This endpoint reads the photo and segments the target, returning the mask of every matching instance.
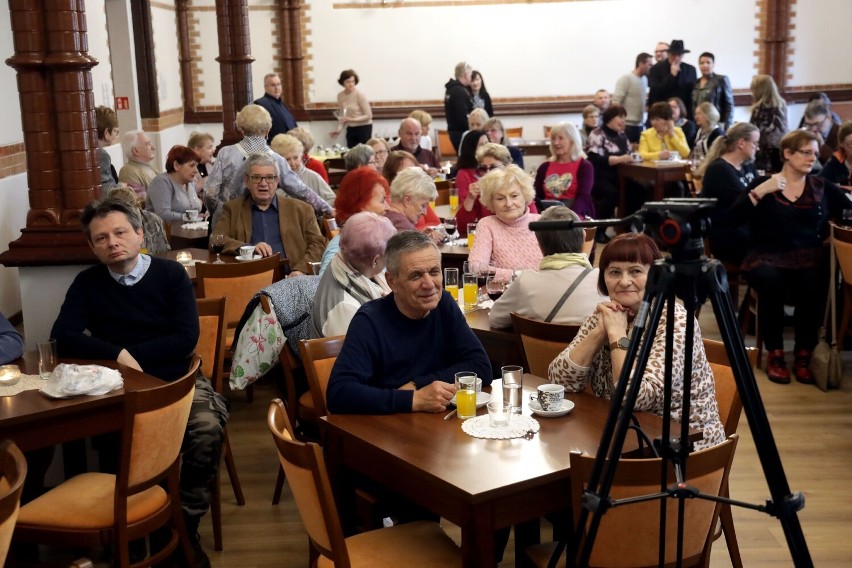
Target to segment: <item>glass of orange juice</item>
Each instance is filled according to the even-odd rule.
[[[472,249],[475,239],[475,235],[477,227],[477,223],[469,223],[467,226],[467,233],[468,249]]]
[[[473,273],[464,273],[463,278],[464,308],[474,308],[477,306],[478,294],[478,285],[477,274]]]
[[[477,374],[469,372],[456,373],[456,386],[457,384],[456,398],[457,414],[460,419],[468,419],[476,416],[476,392]]]
[[[458,301],[459,283],[459,273],[458,268],[444,268],[444,289],[448,291],[455,300]]]
[[[449,191],[449,204],[451,211],[454,215],[459,207],[459,201],[458,188],[454,187],[450,187],[448,191]]]

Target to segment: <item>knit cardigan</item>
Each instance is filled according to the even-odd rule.
[[[528,211],[520,217],[509,223],[502,222],[495,214],[479,221],[473,246],[469,255],[469,260],[488,264],[490,271],[495,271],[498,278],[506,280],[510,278],[515,270],[528,269],[537,270],[543,257],[534,233],[529,230],[529,223],[539,220],[540,215]]]

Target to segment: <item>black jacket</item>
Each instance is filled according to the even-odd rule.
[[[719,123],[725,131],[733,124],[734,101],[731,86],[728,77],[723,75],[712,74],[704,88],[700,88],[697,80],[692,95],[692,107],[693,109],[703,102],[710,102],[716,107],[720,114],[720,119]]]
[[[653,66],[650,70],[648,76],[649,89],[648,104],[650,105],[656,102],[665,101],[672,97],[678,96],[685,104],[688,114],[688,118],[693,119],[692,93],[697,80],[697,76],[695,67],[684,62],[680,63],[680,71],[676,77],[671,75],[669,59],[664,59]]]
[[[446,91],[444,101],[445,112],[448,132],[463,132],[468,130],[468,125],[467,116],[473,109],[472,97],[468,89],[456,79],[452,79],[445,84]]]

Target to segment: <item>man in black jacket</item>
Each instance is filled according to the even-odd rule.
[[[669,47],[667,59],[658,62],[650,70],[648,75],[649,89],[648,106],[656,102],[665,101],[672,97],[679,97],[686,106],[689,120],[693,118],[692,92],[697,80],[697,75],[695,67],[682,61],[683,55],[690,52],[684,48],[684,40],[672,40]]]
[[[467,116],[473,109],[472,96],[468,88],[471,80],[472,66],[466,62],[459,62],[455,68],[455,77],[445,84],[446,92],[444,102],[448,133],[451,141],[457,153],[458,153],[461,140],[463,133],[468,130]]]
[[[283,91],[281,77],[276,73],[269,73],[264,78],[264,84],[265,94],[254,102],[267,110],[272,118],[272,127],[267,136],[267,144],[278,134],[284,134],[297,127],[297,122],[285,104],[282,95]]]

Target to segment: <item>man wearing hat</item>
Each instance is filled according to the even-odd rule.
[[[654,64],[648,74],[649,91],[648,102],[649,106],[656,102],[665,101],[672,97],[678,97],[685,103],[690,119],[692,119],[692,106],[691,97],[693,89],[697,81],[697,76],[695,67],[682,61],[684,54],[691,52],[685,48],[683,40],[674,39],[671,43],[668,50],[668,57]]]

